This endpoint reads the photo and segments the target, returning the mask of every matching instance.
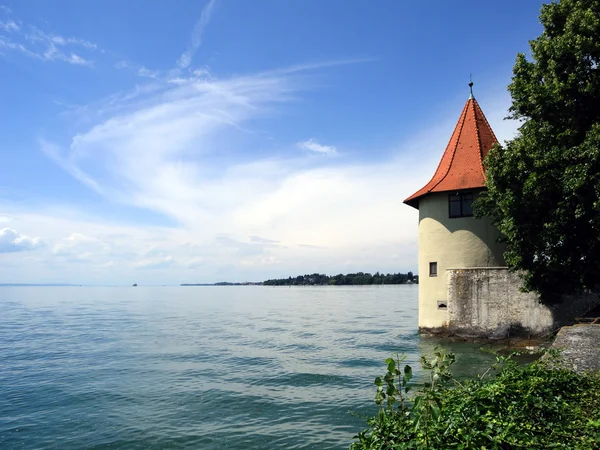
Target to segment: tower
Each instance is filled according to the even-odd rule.
[[[488,218],[474,219],[472,203],[485,188],[485,174],[483,160],[497,140],[478,103],[473,96],[471,83],[471,94],[463,109],[453,133],[431,180],[422,188],[406,199],[404,203],[419,210],[418,245],[419,303],[419,330],[434,330],[448,326],[448,291],[446,269],[452,269],[505,266],[503,255],[504,245],[498,242],[499,233]]]

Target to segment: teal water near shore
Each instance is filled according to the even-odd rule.
[[[364,419],[350,413],[375,414],[373,378],[384,373],[384,360],[394,352],[405,353],[408,363],[417,368],[420,353],[429,353],[441,342],[418,337],[417,329],[417,285],[355,287],[118,287],[0,287],[0,449],[56,448],[61,449],[154,449],[177,448],[204,449],[347,449],[355,433],[365,427]],[[474,344],[445,344],[457,354],[456,372],[466,376],[485,370],[491,358]]]

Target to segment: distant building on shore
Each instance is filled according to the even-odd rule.
[[[489,218],[473,218],[473,202],[485,188],[484,160],[491,148],[498,142],[482,110],[472,93],[473,83],[469,83],[471,92],[434,175],[426,185],[407,198],[404,203],[419,210],[418,252],[419,294],[419,330],[426,332],[487,337],[503,337],[511,334],[542,335],[565,323],[587,308],[591,299],[571,299],[564,305],[550,308],[541,304],[535,293],[522,293],[519,289],[521,282],[517,274],[508,271],[503,256],[505,247],[499,240],[500,234]]]

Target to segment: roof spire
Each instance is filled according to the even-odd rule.
[[[468,85],[469,85],[470,91],[470,95],[469,99],[473,99],[473,90],[472,88],[474,83],[472,81],[472,76],[470,73],[470,81]]]

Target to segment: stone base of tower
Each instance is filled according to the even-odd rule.
[[[420,309],[419,328],[421,333],[470,338],[501,339],[518,336],[529,337],[541,337],[550,335],[562,326],[571,324],[576,317],[580,317],[600,303],[599,296],[594,293],[566,296],[560,304],[549,306],[540,303],[539,298],[535,293],[525,293],[520,291],[521,281],[517,273],[510,272],[505,268],[485,268],[450,269],[446,271],[447,291],[447,304],[443,305],[444,309],[440,310],[438,305],[419,305],[425,307],[424,312],[438,308],[436,316],[423,317]]]

